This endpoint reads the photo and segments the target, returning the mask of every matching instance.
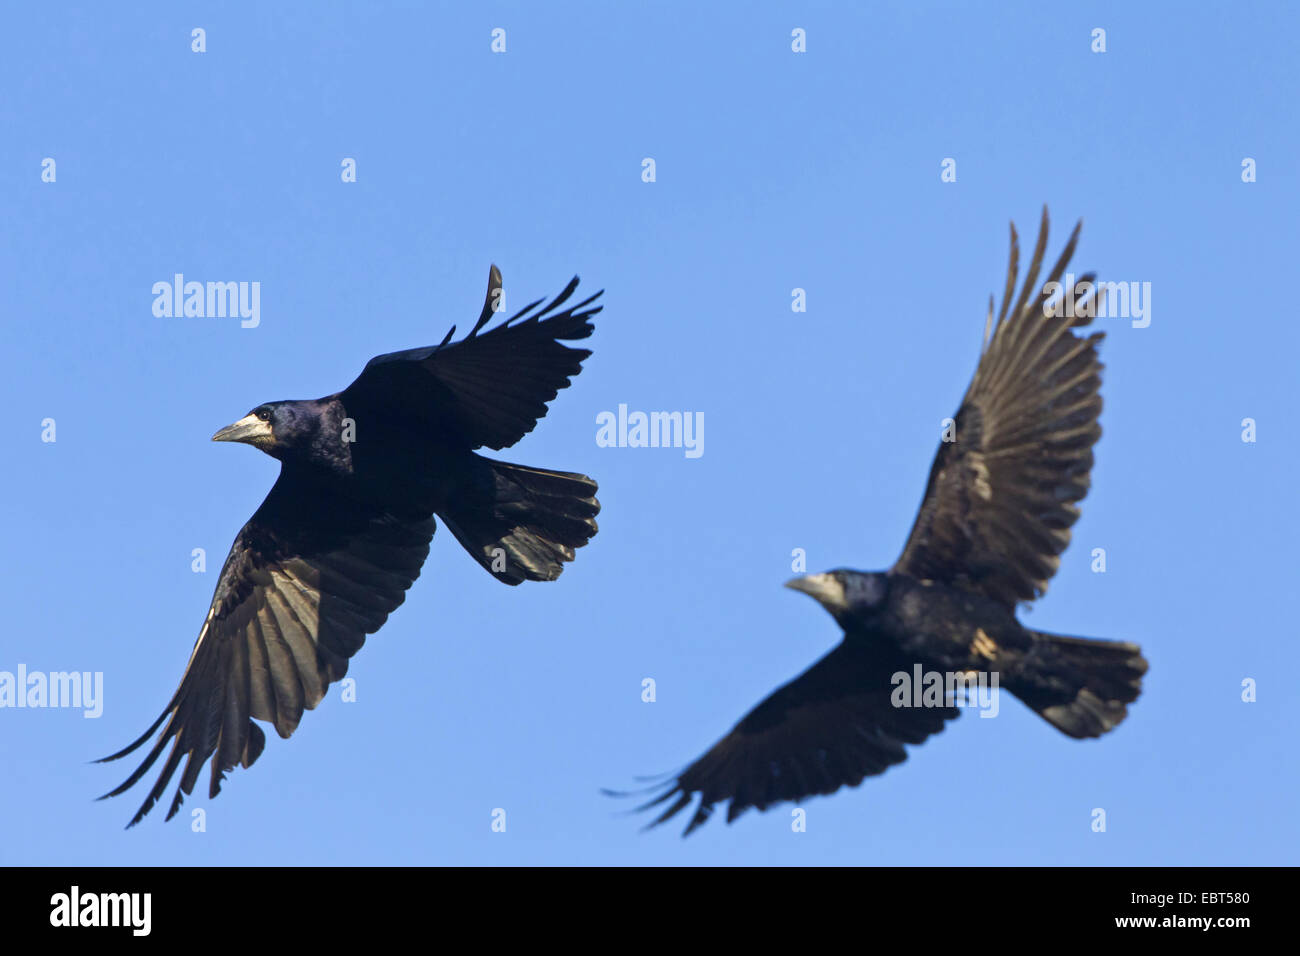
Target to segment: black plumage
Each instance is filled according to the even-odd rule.
[[[257,720],[267,721],[285,739],[347,669],[349,660],[400,604],[420,572],[440,517],[472,557],[504,584],[552,580],[597,531],[597,483],[583,475],[526,467],[479,456],[473,449],[509,447],[534,428],[559,390],[568,386],[591,351],[561,344],[590,336],[597,294],[563,309],[578,285],[577,277],[548,305],[539,300],[486,330],[500,296],[501,275],[493,265],[484,309],[466,338],[452,343],[455,326],[437,346],[377,356],[345,390],[319,400],[267,403],[213,436],[214,440],[248,442],[281,461],[281,473],[264,502],[240,531],[219,576],[212,603],[178,689],[162,714],[140,738],[105,760],[116,760],[138,749],[163,728],[140,767],[106,798],[131,788],[167,752],[162,771],[132,821],[137,823],[161,796],[183,762],[184,769],[166,818],[174,816],[210,757],[209,797],[217,796],[223,777],[237,764],[251,766],[266,742]]]
[[[1094,445],[1100,435],[1100,331],[1081,337],[1071,330],[1091,323],[1099,297],[1091,273],[1065,289],[1060,283],[1078,240],[1078,225],[1042,288],[1036,285],[1047,241],[1048,217],[1045,207],[1038,239],[1022,290],[1012,306],[1018,271],[1018,239],[1012,225],[1010,263],[1001,311],[994,323],[992,297],[979,365],[955,418],[955,440],[940,443],[918,516],[901,556],[889,571],[868,573],[844,569],[794,579],[787,585],[816,597],[844,629],[844,641],[807,671],[769,696],[641,809],[668,804],[652,825],[664,822],[700,798],[684,832],[689,833],[708,819],[717,803],[728,803],[728,823],[746,810],[833,792],[907,759],[905,745],[920,743],[960,713],[954,698],[945,697],[933,706],[897,706],[893,675],[923,671],[955,675],[997,674],[999,682],[1062,732],[1077,739],[1100,736],[1122,721],[1148,666],[1136,644],[1052,635],[1022,627],[1015,618],[1016,605],[1040,597],[1057,568],[1088,487]],[[1059,308],[1068,295],[1073,310]]]

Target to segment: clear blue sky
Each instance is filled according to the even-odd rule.
[[[1297,246],[1297,16],[1293,5],[1089,4],[655,4],[164,4],[7,7],[0,31],[0,292],[4,343],[0,670],[102,671],[105,703],[97,720],[73,710],[0,710],[0,864],[851,864],[1205,864],[1297,862],[1296,510]],[[1093,485],[1058,576],[1025,620],[1040,630],[1139,641],[1152,667],[1128,721],[1101,742],[1072,742],[1008,697],[995,721],[966,715],[882,777],[807,803],[808,832],[792,834],[788,806],[679,839],[680,824],[646,834],[599,790],[694,760],[757,701],[831,648],[840,632],[809,598],[781,588],[801,547],[811,570],[890,565],[910,528],[944,417],[954,412],[977,358],[987,296],[1004,282],[1009,218],[1031,237],[1043,202],[1053,214],[1052,256],[1078,217],[1086,218],[1075,266],[1153,287],[1149,328],[1106,319],[1104,407]],[[272,734],[259,764],[185,804],[207,809],[207,833],[155,814],[123,832],[144,791],[96,804],[134,765],[88,763],[134,739],[162,709],[182,673],[231,540],[273,483],[279,465],[248,447],[210,444],[211,434],[264,400],[323,396],[347,384],[373,354],[434,343],[478,314],[490,261],[503,268],[508,305],[557,292],[574,272],[606,295],[586,369],[507,459],[590,474],[600,482],[600,534],[557,583],[506,589],[475,565],[443,528],[406,603],[353,661],[357,703],[330,695],[287,743]],[[151,286],[180,272],[193,279],[261,282],[260,326],[219,318],[155,318]],[[597,447],[595,418],[618,407],[705,413],[705,452]],[[208,573],[190,571],[193,548],[207,549]],[[344,157],[357,160],[357,183],[339,181]],[[490,832],[492,809],[507,810],[507,833]],[[793,28],[807,30],[807,53],[790,51]],[[1093,27],[1106,29],[1107,53],[1091,52]],[[807,313],[791,312],[793,288],[807,290]],[[1089,570],[1096,547],[1107,549],[1107,573]],[[206,29],[206,53],[191,52],[192,28]],[[939,181],[946,157],[957,160],[957,182]],[[1256,160],[1258,182],[1242,183],[1243,158]],[[1107,833],[1090,829],[1095,807],[1107,810]],[[1245,678],[1258,682],[1258,702],[1241,702]],[[1257,421],[1257,442],[1241,441],[1243,418]],[[495,27],[506,29],[506,53],[490,51]],[[57,442],[40,441],[44,418],[56,420]],[[656,160],[657,182],[641,181],[643,158]],[[657,702],[640,700],[645,677],[657,681]]]

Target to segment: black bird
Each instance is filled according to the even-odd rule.
[[[292,735],[304,711],[318,705],[329,684],[345,676],[350,659],[398,606],[421,570],[439,517],[473,558],[505,584],[555,580],[575,552],[597,533],[597,484],[587,476],[504,463],[474,453],[476,448],[504,449],[532,430],[560,389],[567,387],[591,351],[560,344],[590,336],[599,293],[561,311],[579,284],[576,276],[556,299],[540,309],[541,299],[481,334],[500,302],[501,273],[492,265],[484,309],[467,337],[453,343],[454,325],[439,345],[377,356],[344,391],[317,400],[268,402],[214,435],[212,440],[248,443],[281,461],[281,472],[269,495],[236,537],[178,690],[157,720],[138,740],[104,760],[118,759],[140,748],[162,725],[163,731],[139,768],[107,798],[133,786],[172,744],[161,773],[130,825],[137,823],[162,795],[183,760],[185,768],[166,818],[171,820],[211,757],[209,797],[216,797],[225,774],[238,763],[248,768],[262,752],[266,738],[254,719],[270,722],[283,739]]]
[[[639,810],[672,801],[651,826],[662,823],[701,798],[684,835],[708,820],[715,804],[728,801],[728,823],[748,809],[832,793],[907,759],[904,744],[919,744],[959,713],[946,675],[997,675],[999,683],[1063,733],[1076,738],[1096,737],[1115,728],[1138,695],[1147,664],[1136,644],[1054,635],[1022,627],[1015,618],[1016,605],[1042,596],[1065,548],[1088,486],[1101,409],[1099,345],[1104,333],[1078,337],[1070,329],[1090,324],[1100,297],[1090,273],[1066,290],[1057,286],[1075,249],[1080,222],[1040,292],[1036,284],[1047,240],[1047,208],[1023,289],[1008,313],[1018,272],[1018,239],[1011,226],[1011,257],[1002,307],[995,326],[991,296],[981,359],[955,418],[955,440],[941,442],[914,527],[899,560],[885,572],[839,570],[792,579],[786,586],[810,594],[827,609],[845,632],[841,643],[812,667],[761,702],[709,751],[675,777],[661,794]],[[904,689],[917,668],[945,675],[944,690],[923,707]],[[1074,311],[1058,308],[1067,296]]]

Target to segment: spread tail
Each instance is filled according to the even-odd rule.
[[[533,468],[478,457],[482,468],[474,491],[462,495],[438,515],[464,548],[493,576],[513,586],[527,580],[548,581],[558,578],[564,563],[574,560],[575,549],[583,546],[598,532],[595,517],[600,509],[596,482],[584,475]]]
[[[1126,705],[1136,700],[1141,691],[1141,677],[1149,668],[1137,644],[1056,635],[1034,631],[1034,645],[1005,677],[1006,686],[1037,713],[1062,732],[1074,738],[1097,737],[1111,730],[1123,720],[1127,713]]]

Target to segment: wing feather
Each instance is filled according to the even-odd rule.
[[[591,306],[600,292],[564,309],[579,284],[576,276],[548,305],[536,300],[498,325],[482,331],[492,317],[501,281],[500,272],[492,265],[484,308],[472,330],[461,341],[450,341],[454,328],[438,346],[400,351],[375,357],[341,396],[350,414],[375,414],[408,420],[413,434],[436,437],[440,442],[472,449],[486,446],[497,450],[511,446],[536,426],[550,402],[579,372],[590,351],[561,344],[590,336],[593,330],[592,318],[603,306]]]
[[[955,707],[894,707],[892,675],[899,671],[911,672],[912,662],[885,647],[847,639],[805,672],[769,695],[712,748],[665,785],[664,791],[639,808],[643,810],[673,801],[649,826],[661,824],[688,807],[697,796],[700,800],[682,835],[687,835],[709,819],[716,804],[728,802],[727,819],[729,823],[751,807],[763,811],[773,804],[833,793],[844,786],[852,787],[906,759],[905,744],[919,744],[960,713]]]
[[[1088,493],[1094,445],[1100,435],[1100,362],[1097,349],[1104,333],[1076,336],[1071,329],[1091,323],[1097,298],[1090,273],[1065,288],[1061,281],[1076,246],[1081,225],[1077,225],[1041,289],[1036,285],[1047,242],[1048,219],[1046,207],[1027,276],[1013,307],[1007,308],[1017,280],[1018,238],[1012,225],[1010,263],[999,319],[986,340],[977,369],[956,416],[956,440],[942,443],[934,460],[919,514],[893,571],[922,579],[939,581],[993,598],[1010,607],[1043,594],[1070,539],[1069,530],[1080,515],[1076,503]],[[1066,315],[1067,299],[1076,314]]]
[[[170,741],[171,748],[160,775],[129,825],[137,824],[161,797],[184,760],[185,766],[166,817],[170,820],[193,789],[204,763],[211,761],[209,797],[215,797],[226,774],[237,765],[250,766],[262,752],[266,737],[254,720],[266,720],[286,739],[296,730],[303,712],[319,704],[330,684],[346,674],[348,659],[362,647],[366,635],[379,629],[418,575],[435,529],[434,517],[396,516],[383,511],[368,511],[353,501],[329,500],[316,485],[305,489],[293,476],[283,472],[267,499],[239,533],[219,577],[212,605],[178,688],[166,709],[143,736],[105,760],[115,760],[134,752],[164,728],[140,767],[105,797],[118,795],[133,786],[153,767]],[[312,517],[322,512],[333,516],[327,532]]]

